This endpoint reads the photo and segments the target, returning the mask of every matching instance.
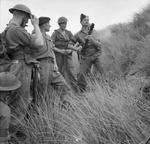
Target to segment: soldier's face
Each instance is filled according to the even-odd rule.
[[[46,32],[50,31],[50,28],[51,26],[49,22],[48,22],[44,24],[44,28]]]
[[[87,15],[81,22],[82,26],[89,26],[89,17]]]
[[[65,22],[61,23],[59,25],[62,30],[65,30],[67,25],[67,23]]]

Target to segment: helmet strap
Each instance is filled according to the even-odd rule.
[[[26,16],[24,15],[22,19],[22,21],[20,25],[20,26],[24,28],[26,25]]]

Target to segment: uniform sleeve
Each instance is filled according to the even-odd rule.
[[[73,40],[75,43],[78,42],[78,33],[77,33],[73,36]]]
[[[73,35],[71,31],[68,31],[69,39],[69,44],[73,44],[72,45],[74,44],[73,39]]]
[[[46,34],[48,35],[46,35],[47,37],[50,41],[52,49],[55,47],[55,46],[50,36],[51,35]]]
[[[69,44],[73,44],[72,45],[76,43],[77,41],[78,43],[78,34],[73,35],[75,36],[72,35],[72,37],[69,43]]]
[[[54,31],[51,36],[52,41],[55,43],[56,37],[56,32]]]
[[[72,40],[73,39],[73,35],[71,31],[68,31],[69,35],[69,39]]]

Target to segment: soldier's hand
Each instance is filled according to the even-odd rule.
[[[61,53],[65,55],[71,54],[73,51],[69,49],[65,49],[67,50],[61,50]]]
[[[33,26],[38,25],[39,24],[39,20],[35,15],[31,15],[31,22]]]
[[[65,50],[65,54],[67,55],[72,53],[74,51],[67,49],[69,50]]]
[[[79,43],[77,41],[74,45],[74,47],[78,47],[79,45]]]
[[[95,42],[95,38],[91,35],[88,35],[84,38],[87,39],[91,42]]]
[[[65,54],[66,49],[65,51],[63,48],[60,52],[61,54]]]
[[[81,51],[82,50],[82,46],[78,46],[77,48],[76,46],[77,51]]]

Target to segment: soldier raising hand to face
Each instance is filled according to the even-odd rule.
[[[14,96],[16,99],[12,102],[16,110],[16,120],[13,121],[13,125],[17,127],[19,121],[21,122],[24,118],[25,117],[28,106],[32,99],[31,93],[30,90],[31,79],[31,75],[33,64],[35,60],[32,58],[31,54],[31,50],[35,47],[39,47],[43,46],[44,42],[41,31],[40,31],[37,18],[33,17],[31,17],[32,14],[30,9],[25,5],[21,4],[18,4],[13,7],[9,9],[9,11],[12,15],[12,17],[6,29],[7,30],[6,34],[7,52],[9,57],[11,61],[15,63],[15,67],[18,64],[20,68],[18,70],[15,74],[18,80],[22,83],[21,87],[18,88],[15,93]],[[32,24],[35,31],[35,35],[34,36],[27,32],[25,28],[27,24],[30,19]]]

